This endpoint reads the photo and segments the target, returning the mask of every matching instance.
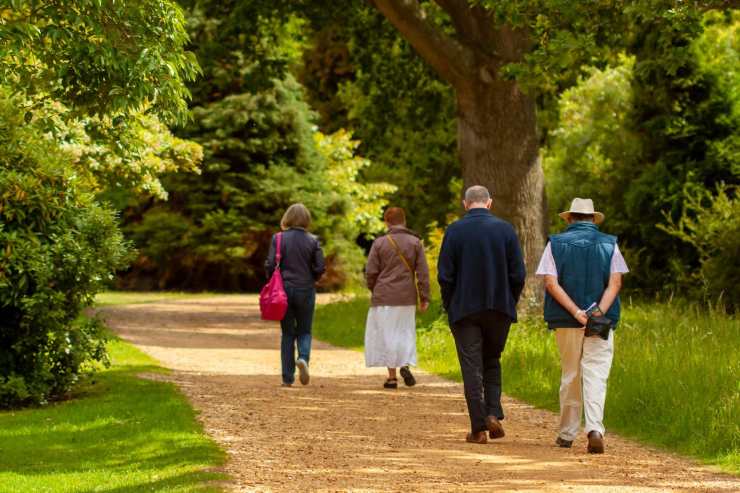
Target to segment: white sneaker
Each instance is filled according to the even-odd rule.
[[[306,385],[309,383],[310,379],[308,364],[305,360],[299,358],[296,362],[296,365],[299,371],[299,379],[302,385]]]

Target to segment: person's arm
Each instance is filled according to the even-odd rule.
[[[526,267],[523,260],[520,244],[515,232],[512,232],[512,237],[510,238],[507,250],[508,271],[509,283],[512,295],[517,304],[525,285],[526,273]]]
[[[620,291],[622,286],[622,275],[629,272],[629,270],[619,248],[618,244],[615,243],[610,265],[610,275],[607,287],[599,303],[599,309],[603,315],[609,310]]]
[[[598,304],[600,311],[604,314],[609,310],[620,291],[622,286],[622,273],[618,272],[610,274],[610,275],[607,287],[603,294]]]
[[[275,269],[275,256],[276,238],[274,234],[271,240],[270,245],[267,257],[265,261],[265,266],[266,278],[269,279],[272,275]]]
[[[420,240],[416,246],[416,271],[417,285],[420,297],[420,309],[422,312],[427,310],[430,300],[430,290],[429,269],[424,250],[423,244]]]
[[[454,292],[455,283],[456,277],[456,269],[454,260],[454,253],[449,234],[445,233],[440,250],[438,261],[438,282],[440,286],[443,306],[448,311]]]
[[[373,291],[375,286],[381,269],[380,266],[380,260],[378,252],[378,243],[377,240],[372,244],[368,259],[365,274],[367,286],[370,291]]]
[[[323,251],[317,237],[312,262],[312,270],[315,281],[318,281],[324,273],[326,269],[324,256]]]
[[[580,323],[584,326],[586,325],[588,318],[584,310],[580,309],[560,285],[556,276],[550,275],[545,275],[544,280],[545,288],[550,295],[567,311]]]

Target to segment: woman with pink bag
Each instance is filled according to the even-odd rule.
[[[283,282],[288,304],[285,315],[281,321],[281,344],[282,386],[291,387],[295,379],[295,371],[298,367],[300,382],[304,385],[309,383],[309,364],[312,338],[311,333],[316,297],[315,283],[319,280],[325,270],[324,256],[318,239],[307,231],[311,221],[310,211],[302,204],[297,203],[290,206],[283,215],[281,222],[282,232],[273,236],[265,265],[268,279],[272,277],[278,263]],[[280,254],[276,260],[278,240],[280,245]],[[294,358],[297,345],[298,359]]]

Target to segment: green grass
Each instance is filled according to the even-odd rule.
[[[96,306],[102,306],[128,304],[134,304],[149,303],[172,300],[201,298],[217,296],[217,294],[208,292],[200,293],[172,292],[168,291],[154,292],[111,291],[104,291],[96,295],[95,302]]]
[[[113,365],[82,384],[71,400],[39,408],[0,413],[0,492],[76,492],[208,492],[223,491],[212,481],[223,479],[223,475],[208,469],[223,464],[225,453],[205,436],[190,405],[173,384],[138,378],[139,372],[164,373],[163,369],[153,360],[132,346],[120,340],[113,340],[109,345]]]
[[[622,322],[615,335],[615,355],[609,382],[604,424],[610,429],[639,440],[701,459],[736,474],[740,474],[740,322],[737,318],[674,301],[670,303],[641,303],[625,307]],[[502,360],[505,392],[539,407],[558,411],[559,359],[553,335],[547,331],[541,318],[530,318],[513,325]],[[461,380],[454,342],[444,317],[434,305],[430,312],[419,318],[417,346],[420,366],[430,372],[456,380]],[[314,332],[316,337],[339,346],[362,349],[365,319],[368,307],[366,297],[351,301],[321,306],[317,310]]]

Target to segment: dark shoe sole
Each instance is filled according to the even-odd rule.
[[[383,386],[386,389],[397,389],[398,386],[397,381],[389,381],[387,379]]]
[[[556,445],[562,448],[571,448],[572,446],[573,441],[566,440],[559,437],[558,437],[555,442]]]
[[[410,387],[415,385],[416,381],[413,375],[408,367],[401,367],[400,370],[400,374],[402,377],[404,381],[405,385]]]
[[[492,416],[488,416],[486,419],[486,423],[489,433],[489,437],[492,439],[497,439],[505,437],[505,432],[501,423],[496,417]]]
[[[466,442],[476,444],[485,444],[487,443],[487,439],[485,433],[483,433],[477,434],[477,439],[473,433],[468,433],[466,436]]]
[[[599,434],[594,434],[593,436],[589,433],[588,441],[587,452],[593,454],[604,454],[604,448],[603,437]]]
[[[296,364],[299,371],[299,380],[302,385],[307,385],[310,381],[310,376],[307,363],[303,360],[299,359]]]

